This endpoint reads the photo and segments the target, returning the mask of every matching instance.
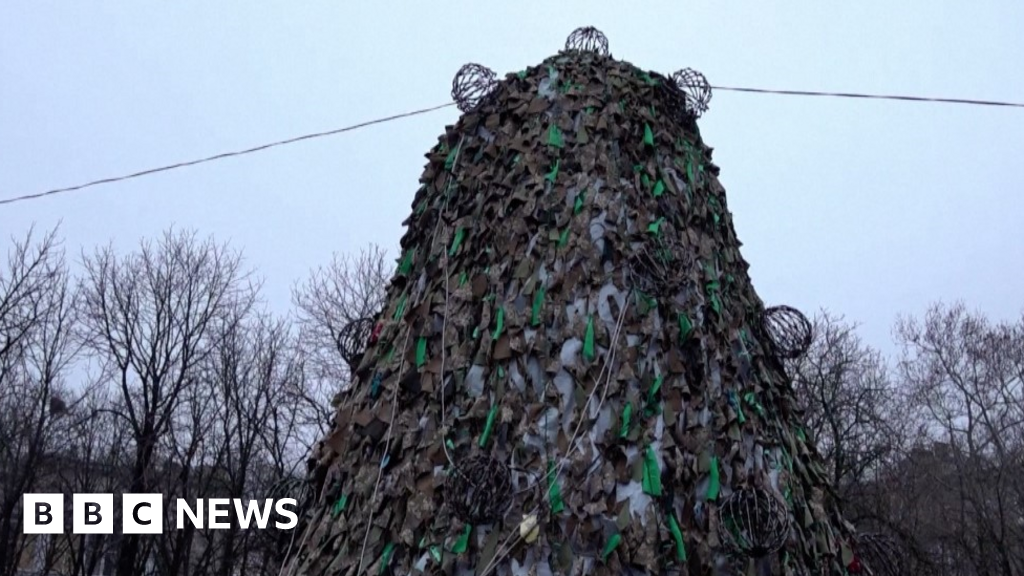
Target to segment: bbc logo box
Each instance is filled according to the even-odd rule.
[[[122,534],[162,534],[165,527],[164,514],[164,496],[160,494],[122,494],[120,510],[115,510],[113,494],[72,494],[71,501],[71,532],[75,534],[113,534],[117,517],[120,512]],[[223,529],[232,528],[231,512],[234,511],[237,526],[242,529],[267,529],[276,513],[278,520],[272,524],[276,529],[291,530],[298,525],[297,500],[290,498],[274,500],[251,500],[220,498],[198,499],[192,504],[178,497],[175,505],[177,530],[184,529],[187,523],[196,528]],[[65,496],[61,494],[23,494],[23,533],[28,534],[62,534],[65,530]]]
[[[114,534],[116,513],[113,494],[76,493],[72,495],[71,522],[71,532],[77,534]],[[65,532],[64,494],[24,494],[23,500],[24,512],[23,533],[28,534],[61,534]],[[163,497],[159,494],[129,494],[122,494],[122,515],[121,528],[123,534],[160,534],[163,530]]]

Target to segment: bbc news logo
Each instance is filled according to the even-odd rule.
[[[177,530],[184,529],[187,523],[199,529],[225,529],[233,527],[230,519],[233,511],[240,529],[267,529],[274,512],[288,520],[273,522],[275,529],[292,530],[298,525],[297,500],[288,498],[275,500],[248,500],[220,498],[198,499],[192,504],[180,497],[175,504]],[[72,534],[113,534],[116,514],[113,494],[72,494]],[[122,534],[162,534],[164,530],[164,497],[160,494],[125,494],[121,495]],[[64,494],[23,494],[23,533],[28,534],[64,534]]]

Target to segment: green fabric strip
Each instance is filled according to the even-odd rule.
[[[393,542],[389,542],[385,547],[381,558],[381,562],[378,570],[378,574],[384,574],[387,569],[393,555],[395,549],[395,545]]]
[[[334,504],[331,513],[333,518],[337,518],[345,509],[347,505],[348,499],[348,494],[342,494]]]
[[[655,221],[648,225],[647,231],[656,235],[660,235],[660,225],[664,222],[665,218],[661,217]]]
[[[570,228],[567,226],[560,234],[557,246],[561,248],[566,246],[569,238]]]
[[[688,317],[684,313],[680,312],[678,315],[678,320],[680,332],[680,340],[685,341],[690,334],[692,330],[692,325]]]
[[[708,488],[706,497],[708,501],[713,501],[717,500],[720,490],[720,474],[718,466],[718,460],[717,456],[712,456],[710,463],[710,475]]]
[[[503,331],[504,327],[504,323],[505,315],[503,307],[499,307],[497,312],[496,323],[496,328],[492,336],[492,339],[497,340],[501,335]]]
[[[687,556],[683,536],[679,525],[674,515],[670,513],[668,515],[668,523],[675,542],[676,552],[676,557],[678,561],[683,562],[687,561]]]
[[[463,240],[465,231],[461,226],[457,230],[450,249],[449,252],[449,256],[453,256],[457,251]]]
[[[468,548],[469,538],[473,527],[467,523],[462,534],[456,542],[451,551],[456,554],[463,554]]]
[[[654,139],[653,132],[648,124],[645,123],[644,127],[644,131],[643,144],[649,146],[654,146]]]
[[[545,180],[552,182],[556,182],[555,181],[558,175],[560,164],[560,159],[558,159],[552,167],[551,171],[545,176]]]
[[[409,248],[404,254],[399,266],[398,274],[408,274],[411,270],[413,260],[414,256],[415,250],[414,248]]]
[[[427,349],[427,337],[420,337],[418,340],[416,352],[416,364],[417,368],[421,367],[425,364]]]
[[[593,317],[591,314],[588,318],[583,347],[583,357],[585,361],[590,362],[595,358],[595,337],[594,330]]]
[[[665,189],[665,185],[663,181],[659,179],[656,183],[653,192],[654,197],[659,197],[663,194]]]
[[[577,196],[575,200],[573,213],[576,215],[580,213],[583,207],[586,197],[587,189],[583,189]]]
[[[492,433],[495,420],[498,410],[498,404],[492,404],[487,417],[484,429],[479,440],[479,446],[482,448],[486,446]]]
[[[548,490],[549,503],[551,508],[551,512],[555,514],[562,512],[564,509],[564,502],[559,485],[557,481],[557,475],[555,469],[554,460],[549,460],[548,467],[548,481],[549,485]]]
[[[653,447],[648,446],[645,452],[644,460],[642,486],[645,493],[654,496],[662,496],[662,487],[660,475],[660,470]]]
[[[619,434],[619,438],[626,438],[629,432],[631,416],[633,408],[631,402],[627,401],[627,402],[623,409]]]
[[[545,295],[545,287],[542,285],[537,288],[534,294],[533,304],[531,314],[531,326],[537,326],[540,324],[540,312],[543,306]]]
[[[615,549],[619,545],[621,541],[621,535],[617,533],[611,536],[605,545],[601,555],[602,561],[606,561],[608,557]]]
[[[558,148],[564,148],[564,139],[560,129],[556,124],[551,124],[549,131],[548,138],[548,145]]]

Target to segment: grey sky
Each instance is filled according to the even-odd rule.
[[[464,62],[482,62],[501,75],[536,63],[557,51],[574,27],[593,24],[606,33],[614,56],[666,74],[688,66],[703,71],[714,85],[875,92],[1024,101],[1024,2],[1007,1],[876,0],[841,3],[683,0],[634,3],[585,1],[453,2],[54,1],[4,0],[0,5],[0,198],[68,185],[448,102],[452,75]],[[920,313],[930,301],[961,299],[995,318],[1020,315],[1024,256],[1024,160],[1024,109],[719,93],[699,125],[718,162],[755,288],[767,303],[789,303],[810,312],[822,305],[861,323],[867,342],[891,350],[889,328],[897,313]],[[266,279],[265,296],[277,310],[287,309],[290,286],[335,252],[351,252],[370,242],[396,247],[427,152],[458,112],[452,109],[244,157],[38,201],[0,207],[0,247],[35,224],[48,229],[59,221],[71,252],[109,242],[124,250],[174,224],[232,241]]]

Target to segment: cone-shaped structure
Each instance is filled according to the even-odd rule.
[[[311,462],[317,494],[308,529],[297,538],[288,574],[765,574],[840,574],[851,559],[852,530],[835,509],[820,459],[800,428],[791,387],[764,329],[764,306],[751,286],[721,186],[684,95],[668,78],[594,52],[573,49],[501,81],[447,132],[432,151],[413,204],[395,277],[350,391],[340,396],[335,426]]]

